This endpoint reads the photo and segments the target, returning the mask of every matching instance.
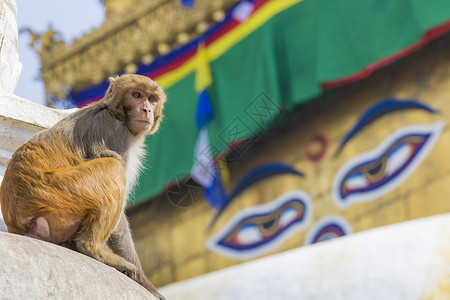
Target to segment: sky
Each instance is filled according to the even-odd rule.
[[[21,29],[28,28],[39,34],[46,32],[50,26],[55,31],[60,32],[64,40],[69,43],[74,39],[81,37],[84,33],[88,33],[94,28],[100,27],[105,18],[104,9],[101,0],[79,0],[75,1],[47,0],[17,0],[18,22],[19,32]],[[22,72],[17,86],[14,93],[19,96],[40,104],[45,104],[45,88],[41,79],[40,68],[40,62],[38,54],[29,45],[31,38],[28,32],[19,33],[19,39],[18,47],[19,59],[22,64]]]

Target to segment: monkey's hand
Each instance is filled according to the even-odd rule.
[[[122,156],[117,153],[117,152],[107,149],[108,150],[104,150],[100,153],[100,157],[104,158],[105,157],[112,157],[117,159],[123,163]]]

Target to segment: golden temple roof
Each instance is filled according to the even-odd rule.
[[[32,46],[40,56],[42,77],[46,87],[46,95],[48,103],[50,98],[65,99],[69,90],[78,90],[93,84],[98,83],[111,76],[123,71],[131,73],[136,72],[136,63],[149,63],[157,56],[168,52],[179,45],[183,44],[202,33],[211,25],[223,18],[226,10],[240,0],[196,0],[194,8],[189,10],[182,7],[178,0],[104,0],[106,20],[99,28],[95,29],[69,44],[63,41],[59,33],[50,28],[47,32],[39,35],[32,32]]]

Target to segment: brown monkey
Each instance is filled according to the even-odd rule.
[[[51,128],[38,133],[16,151],[9,163],[0,190],[0,202],[3,216],[9,232],[29,236],[57,244],[70,245],[77,250],[123,272],[146,288],[160,299],[164,299],[145,276],[135,250],[129,226],[124,211],[127,195],[131,190],[139,171],[145,135],[156,132],[163,116],[162,112],[166,97],[161,87],[145,76],[133,75],[125,75],[110,79],[111,83],[103,99],[67,116]]]

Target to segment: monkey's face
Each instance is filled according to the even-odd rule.
[[[118,113],[118,117],[121,121],[125,113],[124,122],[132,134],[136,136],[146,134],[151,134],[157,131],[163,116],[163,108],[166,100],[166,96],[162,88],[155,82],[145,76],[133,74],[127,74],[114,78],[110,78],[111,84],[107,91],[103,100],[109,107]]]
[[[124,101],[124,108],[126,115],[126,124],[132,134],[135,135],[144,134],[150,131],[154,126],[160,110],[159,108],[162,100],[159,93],[155,91],[152,91],[140,88],[131,88],[126,95]]]

